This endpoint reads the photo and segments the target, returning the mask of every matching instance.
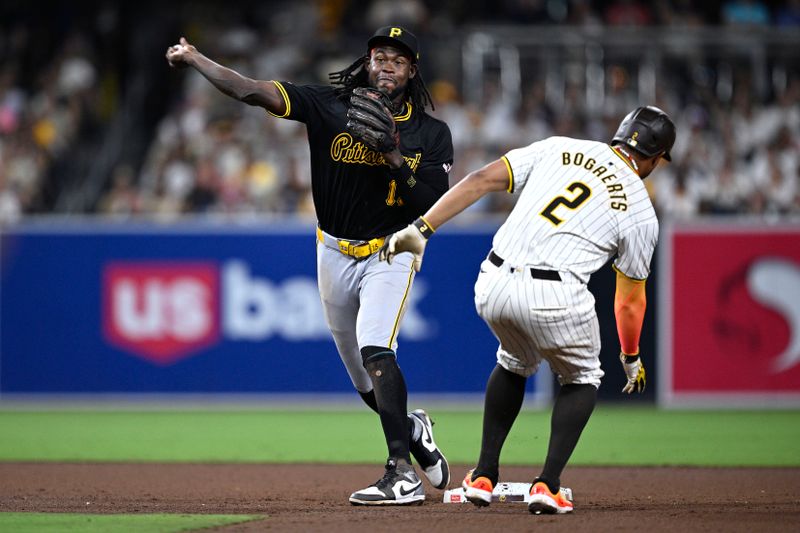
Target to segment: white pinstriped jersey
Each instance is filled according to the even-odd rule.
[[[511,174],[510,191],[518,196],[515,206],[493,240],[493,251],[511,265],[524,265],[571,274],[583,283],[588,282],[590,276],[616,254],[615,268],[630,278],[645,279],[650,273],[650,262],[658,237],[658,222],[651,201],[640,177],[634,171],[629,162],[605,143],[561,137],[551,137],[525,147],[509,151],[504,157]]]

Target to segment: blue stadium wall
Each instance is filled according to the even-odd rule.
[[[0,394],[6,397],[17,395],[126,394],[336,394],[353,390],[324,321],[317,291],[314,227],[308,222],[250,225],[195,223],[173,225],[61,221],[36,221],[5,229],[2,233],[0,267]],[[496,341],[474,310],[472,289],[479,265],[490,248],[495,225],[447,227],[437,235],[426,255],[423,271],[417,276],[400,336],[399,359],[411,392],[435,395],[479,395],[495,362]],[[604,343],[603,359],[607,377],[600,394],[618,398],[622,380],[616,359],[618,347],[613,318],[613,275],[609,267],[594,276],[591,286],[596,295]],[[531,395],[549,394],[552,376],[546,372],[529,382]],[[652,353],[654,319],[649,316],[643,336],[644,353]]]

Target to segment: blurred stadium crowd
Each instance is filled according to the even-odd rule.
[[[759,0],[730,0],[724,2],[593,0],[402,1],[300,0],[283,2],[171,3],[169,8],[144,2],[133,5],[111,1],[53,8],[45,18],[38,12],[43,8],[12,0],[0,7],[0,225],[39,213],[101,213],[118,217],[145,215],[168,221],[190,212],[235,217],[293,214],[313,216],[306,136],[303,125],[268,117],[262,112],[224,97],[192,70],[178,72],[168,69],[163,52],[183,34],[206,55],[251,77],[326,84],[328,73],[343,67],[364,51],[364,42],[374,29],[385,24],[402,24],[418,33],[422,47],[422,72],[436,104],[433,114],[449,123],[456,147],[452,182],[511,149],[554,134],[608,140],[625,111],[639,105],[641,73],[627,63],[602,63],[603,101],[590,105],[584,74],[569,76],[556,105],[541,80],[529,75],[513,99],[497,74],[487,67],[477,98],[466,95],[465,38],[480,28],[490,28],[502,40],[503,28],[575,28],[587,35],[604,35],[631,28],[644,29],[641,54],[647,53],[648,31],[720,30],[730,38],[707,47],[735,47],[737,41],[799,32],[800,0],[766,3]],[[755,63],[699,61],[691,68],[673,61],[661,64],[654,102],[673,116],[679,133],[671,165],[648,181],[657,208],[664,217],[690,218],[705,214],[783,217],[800,215],[800,51],[778,46],[777,59],[769,51]],[[496,195],[472,209],[477,214],[508,210],[509,196]]]

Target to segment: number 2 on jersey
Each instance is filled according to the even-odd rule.
[[[543,210],[540,215],[547,219],[557,227],[564,220],[560,218],[553,213],[558,207],[562,205],[574,211],[587,200],[588,200],[591,194],[591,189],[586,185],[580,182],[574,182],[567,186],[567,190],[573,193],[578,193],[571,199],[561,195],[554,198]]]

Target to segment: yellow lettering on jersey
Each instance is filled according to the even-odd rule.
[[[618,178],[616,174],[606,174],[609,170],[604,166],[595,167],[597,161],[592,158],[586,158],[585,154],[580,152],[571,153],[569,152],[562,152],[562,165],[566,166],[571,165],[582,167],[598,178],[606,186],[610,199],[615,200],[610,203],[611,208],[616,210],[623,211],[627,210],[627,198],[623,184],[615,183]],[[559,205],[565,205],[569,207],[566,197],[560,196],[555,198],[541,214],[555,225],[560,224],[560,219],[553,214],[553,209]]]
[[[351,164],[364,164],[372,166],[378,166],[386,164],[382,154],[368,148],[361,141],[355,141],[349,133],[343,132],[336,136],[331,143],[330,154],[332,160],[339,162]],[[421,160],[421,153],[417,153],[413,156],[403,156],[403,157],[411,169],[416,172]]]
[[[394,206],[397,201],[396,193],[397,185],[396,180],[391,180],[389,186],[389,192],[387,197],[385,201],[386,205],[390,206]]]
[[[412,170],[412,171],[416,172],[420,162],[421,158],[421,153],[416,153],[413,157],[407,156],[403,156],[404,159],[409,166]]]
[[[567,186],[567,190],[574,194],[574,198],[568,198],[562,195],[555,197],[539,214],[550,222],[553,226],[557,226],[565,220],[558,217],[554,212],[559,206],[563,206],[571,210],[574,210],[581,206],[591,195],[591,189],[585,184],[581,182],[574,182]]]

